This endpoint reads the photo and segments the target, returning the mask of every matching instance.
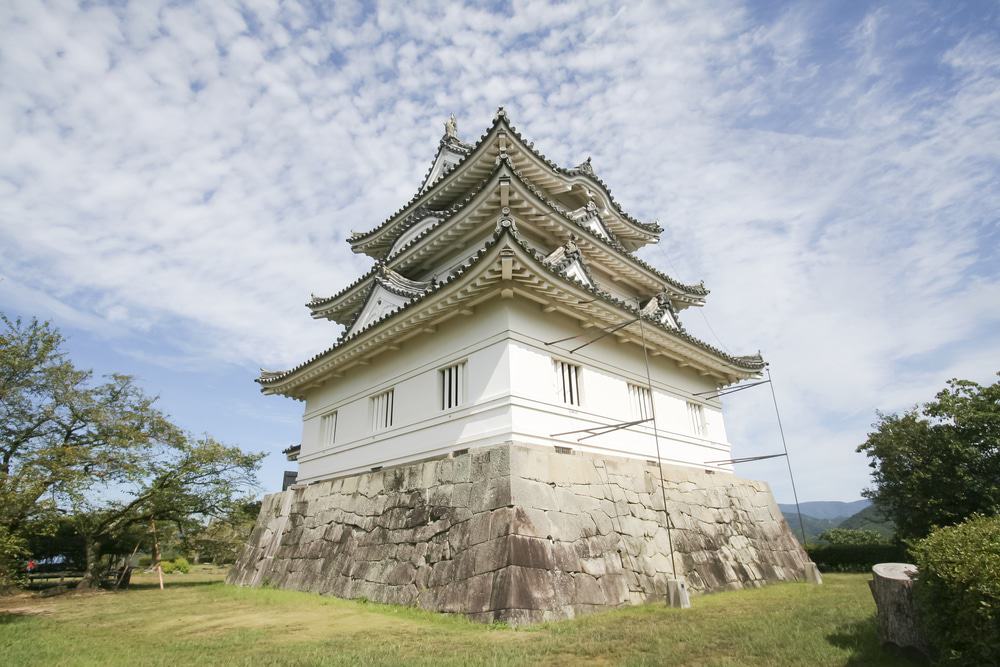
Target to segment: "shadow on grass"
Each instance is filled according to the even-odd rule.
[[[76,587],[78,580],[61,583],[43,584],[33,584],[25,587],[24,590],[36,593],[44,597],[76,592]],[[222,579],[198,579],[194,580],[173,580],[165,581],[165,589],[185,588],[210,585],[222,583]],[[107,585],[103,585],[96,590],[114,591],[139,590],[147,590],[159,588],[159,584],[155,580],[151,582],[133,582],[123,588],[117,588]]]
[[[171,580],[164,583],[165,589],[178,588],[184,588],[217,585],[223,583],[222,580],[196,580],[192,581],[176,580]],[[131,582],[127,589],[121,590],[150,590],[159,588],[158,582]]]
[[[0,612],[0,625],[10,625],[27,622],[32,618],[33,614]]]
[[[829,643],[840,648],[850,650],[852,655],[845,665],[856,666],[885,665],[890,666],[914,666],[931,664],[921,653],[911,649],[904,649],[891,645],[882,645],[877,636],[875,616],[862,621],[858,621],[841,626],[834,632],[825,637]]]

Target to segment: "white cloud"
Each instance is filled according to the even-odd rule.
[[[774,368],[804,498],[851,497],[865,481],[866,470],[853,451],[877,407],[892,410],[929,397],[953,373],[988,380],[1000,355],[1000,283],[996,248],[1000,141],[1000,47],[997,36],[972,22],[940,28],[943,16],[890,6],[837,22],[811,4],[790,4],[771,21],[739,2],[623,5],[519,2],[496,13],[447,3],[406,8],[390,3],[373,12],[356,5],[194,3],[79,8],[22,2],[0,7],[0,254],[6,303],[34,302],[46,312],[129,345],[130,334],[163,340],[164,357],[279,366],[295,363],[330,343],[338,330],[311,320],[302,305],[310,292],[331,293],[368,267],[343,242],[349,231],[373,227],[412,195],[428,165],[445,116],[455,111],[466,138],[477,138],[499,104],[507,105],[520,129],[556,162],[573,165],[588,155],[627,208],[668,228],[662,244],[644,255],[685,280],[704,279],[713,290],[706,312],[714,331],[736,353],[763,349]],[[776,443],[765,393],[732,398],[728,424],[739,454],[770,452]],[[743,470],[767,475],[786,498],[779,462]],[[687,325],[714,343],[702,316],[688,312]]]

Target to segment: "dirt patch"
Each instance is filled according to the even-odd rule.
[[[47,615],[52,613],[51,609],[35,606],[31,607],[27,606],[21,607],[10,607],[0,608],[0,616],[30,616]]]

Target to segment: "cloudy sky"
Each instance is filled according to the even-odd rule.
[[[931,397],[950,376],[989,382],[1000,366],[1000,12],[997,2],[797,2],[502,3],[463,8],[456,3],[248,2],[9,2],[0,10],[0,311],[49,318],[69,335],[77,362],[103,372],[132,372],[186,428],[271,453],[262,483],[275,490],[285,463],[277,451],[299,440],[301,403],[257,394],[257,367],[284,368],[331,344],[338,329],[310,319],[303,305],[311,292],[331,293],[368,268],[370,259],[352,254],[343,239],[380,221],[416,192],[450,112],[467,140],[479,138],[499,104],[548,157],[569,167],[592,155],[594,166],[629,212],[666,228],[661,244],[642,251],[643,257],[684,281],[704,280],[712,292],[704,311],[684,313],[690,330],[736,354],[761,350],[770,362],[802,499],[856,499],[868,480],[865,460],[854,453],[878,410],[895,411]],[[767,386],[737,394],[727,401],[728,427],[737,457],[781,451]],[[742,466],[740,474],[769,480],[781,501],[791,498],[781,459]]]

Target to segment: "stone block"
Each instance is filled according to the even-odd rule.
[[[543,510],[516,505],[512,510],[511,525],[513,534],[535,537],[550,538],[552,534],[552,528],[546,512]]]
[[[574,544],[569,542],[554,541],[550,541],[553,564],[557,571],[573,573],[582,571],[581,559]]]
[[[510,557],[509,552],[509,537],[506,536],[473,546],[469,551],[474,557],[473,576],[496,571],[501,569],[509,564]]]
[[[464,540],[470,545],[475,545],[490,540],[490,512],[486,511],[482,511],[472,516],[467,525],[467,533]]]
[[[600,606],[611,606],[608,601],[604,590],[596,578],[590,575],[583,573],[579,573],[574,576],[574,582],[575,588],[573,598],[576,604],[580,604]]]
[[[540,538],[515,535],[507,536],[505,543],[508,549],[508,559],[506,564],[534,568],[551,570],[555,568],[555,558],[553,552],[553,543],[545,538]]]
[[[513,478],[510,482],[510,498],[512,504],[521,507],[544,510],[552,510],[558,508],[553,487],[548,484],[529,479]]]
[[[469,507],[474,512],[481,512],[511,505],[511,487],[510,480],[495,478],[491,478],[483,481],[473,482],[470,489]]]
[[[554,572],[547,570],[517,566],[509,566],[498,572],[494,580],[491,605],[494,610],[515,609],[547,609],[553,607],[556,596]]]

